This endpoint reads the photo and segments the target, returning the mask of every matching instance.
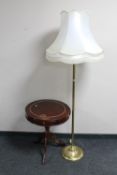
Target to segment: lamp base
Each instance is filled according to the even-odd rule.
[[[62,151],[62,156],[66,159],[72,161],[76,161],[81,159],[84,155],[84,150],[81,148],[77,146],[71,145],[67,145],[69,146],[64,147]]]

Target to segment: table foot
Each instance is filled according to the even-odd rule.
[[[41,148],[42,162],[42,164],[45,164],[46,163],[46,159],[47,155],[46,157],[47,149],[47,144],[49,144],[53,146],[65,146],[66,144],[61,139],[57,138],[55,134],[49,132],[49,128],[46,128],[46,132],[42,133],[39,137],[37,141],[34,141],[35,144],[41,144],[42,147]]]
[[[50,133],[48,140],[48,143],[49,141],[50,145],[57,146],[65,146],[65,145],[64,141],[63,141],[55,136],[53,133]]]

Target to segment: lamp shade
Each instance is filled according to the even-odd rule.
[[[102,48],[98,45],[90,29],[90,27],[89,16],[84,12],[80,12],[74,11],[68,12],[64,11],[62,12],[61,13],[61,25],[60,30],[55,40],[51,45],[46,51],[46,57],[48,61],[57,62],[61,62],[69,64],[77,64],[87,62],[91,62],[99,60],[103,58],[104,56]]]

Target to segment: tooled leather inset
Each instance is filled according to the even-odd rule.
[[[66,106],[61,105],[63,109],[63,112],[58,114],[58,115],[49,116],[45,114],[36,114],[36,113],[32,111],[32,106],[33,108],[35,104],[32,104],[29,109],[30,114],[34,115],[33,116],[33,118],[42,120],[46,120],[46,121],[51,119],[52,120],[57,120],[58,116],[60,120],[62,117],[63,119],[63,116],[67,111],[65,107]],[[39,105],[35,106],[35,107],[39,107],[37,106]],[[58,103],[59,105],[61,104],[59,103]],[[57,102],[56,101],[56,103],[57,103]]]

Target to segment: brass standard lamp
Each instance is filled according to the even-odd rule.
[[[46,50],[46,59],[52,62],[62,62],[67,64],[71,64],[73,67],[73,74],[72,95],[72,115],[71,140],[70,145],[67,146],[63,148],[62,153],[63,157],[68,160],[75,161],[80,159],[83,157],[84,153],[83,149],[78,146],[77,147],[74,143],[74,120],[75,100],[75,72],[76,74],[75,68],[75,64],[78,64],[88,62],[92,62],[97,61],[103,58],[104,56],[103,50],[100,47],[95,40],[91,31],[90,28],[88,15],[84,12],[78,12],[73,10],[73,11],[68,12],[64,11],[61,12],[61,25],[59,33],[57,37],[50,47]]]

